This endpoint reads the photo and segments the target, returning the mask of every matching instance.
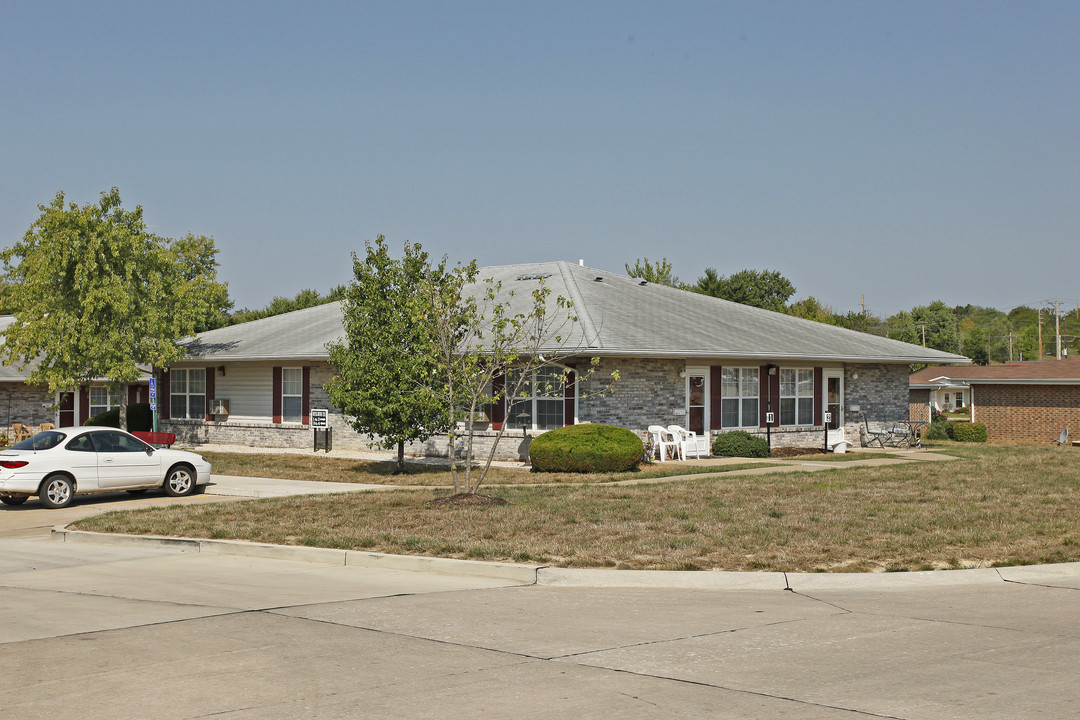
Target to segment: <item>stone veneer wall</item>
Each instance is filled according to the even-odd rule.
[[[57,418],[56,410],[52,406],[56,402],[55,394],[45,388],[30,386],[21,381],[4,383],[0,395],[0,431],[6,434],[12,442],[14,438],[11,428],[12,423],[20,423],[35,429],[39,424],[48,422],[55,423]]]
[[[986,424],[989,442],[1021,441],[1026,442],[1049,442],[1058,440],[1062,429],[1068,428],[1071,434],[1080,435],[1080,385],[986,385],[980,384],[973,386],[973,409],[975,422]]]
[[[678,375],[687,367],[684,360],[628,358],[603,358],[589,380],[579,383],[578,421],[609,424],[627,428],[640,433],[650,425],[686,425],[685,404],[685,380]],[[863,413],[872,421],[900,420],[907,417],[908,366],[855,365],[845,368],[846,438],[858,446]],[[161,429],[177,433],[178,441],[185,444],[221,443],[265,447],[312,448],[313,432],[309,426],[266,423],[208,422],[175,420],[163,421]],[[368,438],[352,429],[345,417],[330,404],[323,385],[334,375],[328,363],[313,363],[311,367],[310,408],[328,408],[334,448],[361,451],[371,449]],[[750,429],[750,433],[764,437],[770,433],[773,447],[820,447],[824,440],[824,428],[820,426],[794,428]],[[541,432],[531,431],[523,438],[521,429],[507,428],[499,444],[496,460],[527,460],[530,440]],[[447,440],[441,434],[422,443],[411,443],[405,450],[410,455],[447,456]],[[485,459],[498,433],[489,429],[473,430],[475,456]],[[613,370],[619,370],[620,380],[610,385],[610,377]],[[851,411],[852,404],[861,407],[859,412]]]
[[[602,423],[626,428],[636,431],[644,431],[650,425],[666,426],[670,424],[686,425],[685,404],[685,379],[678,374],[686,369],[686,361],[679,360],[628,358],[602,358],[589,379],[581,383],[579,389],[578,420],[582,422]],[[619,371],[620,379],[611,385],[612,371]]]

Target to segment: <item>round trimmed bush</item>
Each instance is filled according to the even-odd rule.
[[[768,442],[765,438],[755,437],[744,431],[734,430],[717,435],[714,439],[711,447],[713,456],[746,457],[770,457],[770,450]]]
[[[624,428],[600,424],[583,424],[554,429],[537,436],[530,442],[529,455],[533,470],[537,472],[573,472],[588,473],[629,471],[637,468],[643,457],[643,445],[641,439],[633,432]]]
[[[982,423],[960,422],[950,423],[953,439],[960,442],[987,442],[988,436],[986,425]]]

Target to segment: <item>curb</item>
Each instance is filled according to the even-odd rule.
[[[685,589],[692,590],[784,590],[798,592],[842,590],[897,591],[1009,583],[1032,584],[1080,589],[1080,563],[888,573],[815,573],[631,570],[564,568],[508,563],[378,553],[352,550],[288,546],[240,541],[105,533],[73,530],[54,525],[51,538],[60,542],[117,546],[138,545],[176,549],[187,552],[297,561],[332,565],[498,579],[522,585],[539,585],[557,587]]]
[[[53,526],[52,539],[59,542],[119,546],[143,545],[176,549],[186,552],[288,560],[344,566],[445,574],[458,576],[491,578],[523,584],[535,584],[538,566],[432,557],[385,554],[351,550],[287,546],[231,540],[221,540],[144,535],[133,535],[71,530],[63,526]]]

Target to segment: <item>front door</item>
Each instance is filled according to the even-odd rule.
[[[695,433],[697,437],[698,452],[705,455],[709,455],[709,425],[710,421],[708,409],[709,385],[709,374],[707,368],[688,368],[686,372],[686,405],[687,429]]]
[[[830,413],[832,417],[827,424],[828,430],[836,430],[844,427],[843,406],[843,378],[841,370],[825,370],[823,375],[826,386],[826,403],[825,412]]]
[[[58,427],[71,427],[76,425],[75,418],[75,392],[61,392],[58,407]]]

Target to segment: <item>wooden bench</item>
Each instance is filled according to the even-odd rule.
[[[149,444],[156,446],[161,446],[170,447],[175,443],[176,437],[175,433],[161,432],[133,431],[131,434]]]

